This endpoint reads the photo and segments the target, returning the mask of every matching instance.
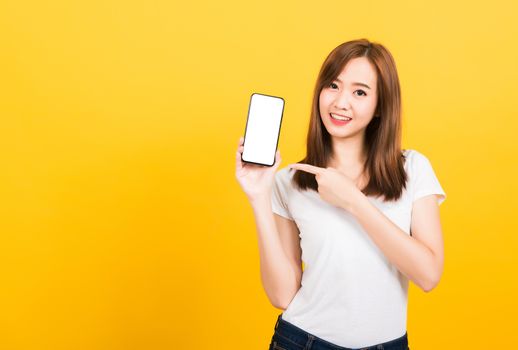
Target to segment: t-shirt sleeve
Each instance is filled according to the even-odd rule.
[[[436,194],[441,195],[438,199],[438,206],[446,199],[446,194],[439,182],[439,181],[428,158],[422,154],[416,151],[414,155],[412,170],[413,184],[413,189],[412,202],[427,195]]]
[[[277,171],[272,189],[271,202],[272,207],[272,211],[277,214],[286,218],[293,220],[293,218],[290,212],[288,205],[288,189],[286,188],[287,184],[283,178],[283,174],[281,171]]]

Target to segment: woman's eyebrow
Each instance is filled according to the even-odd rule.
[[[350,85],[356,85],[363,86],[369,89],[371,89],[367,84],[360,82],[354,82]],[[339,83],[344,83],[338,78],[335,79],[335,80],[341,82]]]

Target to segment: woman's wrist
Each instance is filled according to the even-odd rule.
[[[343,208],[349,212],[354,215],[356,215],[358,208],[362,206],[368,199],[362,191],[358,190],[353,198],[346,203],[341,207]]]
[[[267,193],[263,194],[261,194],[250,197],[249,196],[249,200],[252,206],[261,205],[265,203],[270,203],[271,199],[271,195]]]

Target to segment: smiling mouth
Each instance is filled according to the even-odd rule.
[[[331,113],[330,114],[331,118],[332,118],[339,121],[348,121],[353,119],[351,118],[342,116]]]

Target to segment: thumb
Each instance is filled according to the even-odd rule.
[[[277,168],[280,165],[281,161],[280,150],[277,150],[275,160],[274,166]]]

